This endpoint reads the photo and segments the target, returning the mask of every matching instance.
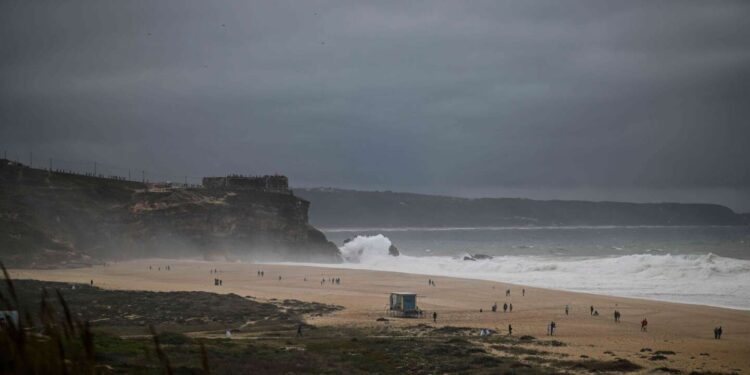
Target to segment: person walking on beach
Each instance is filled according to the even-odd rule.
[[[437,316],[437,312],[433,312],[433,322],[436,323]]]
[[[512,312],[513,310],[513,306],[511,302],[509,305],[509,312],[513,313]]]
[[[525,296],[525,289],[526,288],[522,289],[522,296]]]
[[[552,320],[549,327],[550,329],[550,335],[553,336],[554,336],[555,331],[556,327],[556,323],[553,321]]]
[[[569,305],[566,304],[565,307],[565,314],[566,316],[569,315]]]
[[[645,317],[641,322],[641,331],[646,333],[647,329],[648,322],[646,318]]]
[[[492,312],[496,312],[497,310],[497,303],[495,302],[492,306]]]
[[[594,308],[592,304],[590,307],[590,313],[593,317],[594,313]]]
[[[716,335],[715,333],[716,339],[721,339],[721,338],[723,331],[722,327],[720,325],[717,329],[716,327]]]
[[[507,289],[506,292],[506,297],[510,296],[510,289]]]
[[[506,303],[504,303],[503,307],[504,313],[507,312],[508,308],[508,304]]]
[[[614,315],[614,319],[616,323],[619,323],[620,321],[621,313],[617,310],[615,310]]]
[[[511,324],[509,324],[508,327],[508,333],[509,331],[508,335],[512,335],[512,331],[513,329]]]

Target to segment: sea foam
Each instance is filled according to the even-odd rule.
[[[497,256],[491,259],[470,261],[463,258],[469,254],[458,254],[454,256],[416,256],[403,255],[396,257],[387,254],[391,241],[383,235],[371,236],[358,236],[340,248],[344,262],[333,267],[401,272],[416,274],[449,276],[497,281],[564,290],[628,297],[633,297],[744,309],[750,309],[750,261],[718,256],[710,253],[698,255],[638,254],[598,257],[547,256]]]

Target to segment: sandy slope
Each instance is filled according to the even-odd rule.
[[[554,320],[558,327],[557,339],[569,344],[552,350],[570,354],[574,358],[583,355],[603,359],[618,357],[628,359],[650,368],[665,366],[685,370],[736,372],[746,373],[750,371],[750,312],[710,307],[573,293],[526,287],[526,295],[522,297],[521,286],[487,281],[434,277],[437,287],[428,287],[427,276],[385,272],[296,266],[160,260],[146,260],[112,264],[104,267],[52,270],[12,270],[13,277],[53,281],[88,282],[93,279],[96,285],[103,288],[166,291],[188,291],[197,290],[253,296],[262,299],[295,299],[343,305],[346,309],[333,315],[311,319],[313,324],[376,326],[385,323],[375,322],[377,318],[385,315],[389,291],[409,291],[418,293],[418,305],[424,310],[438,312],[437,325],[445,325],[495,328],[507,334],[507,324],[513,324],[513,335],[545,336],[548,321]],[[642,348],[675,351],[667,360],[653,361],[643,358]],[[432,324],[431,320],[391,319],[390,325]],[[714,340],[712,330],[715,325],[724,326],[723,340]],[[321,278],[341,277],[341,285],[321,284]],[[622,312],[622,323],[614,323],[612,315],[615,307]],[[640,332],[639,323],[645,316],[649,322],[648,333]],[[513,304],[513,313],[502,313],[502,305],[506,302]],[[493,302],[500,304],[500,313],[488,312]],[[590,304],[602,314],[593,318],[589,313]],[[213,286],[214,276],[223,279],[223,287]],[[566,316],[563,309],[566,304],[571,305],[570,315]],[[208,273],[213,267],[220,270],[219,276]],[[256,275],[258,269],[266,271],[262,279]],[[511,289],[511,297],[504,297],[507,288]],[[171,264],[171,272],[164,269],[167,264]]]

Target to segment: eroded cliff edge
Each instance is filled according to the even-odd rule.
[[[309,202],[290,194],[239,189],[171,188],[155,188],[144,183],[34,169],[8,160],[0,160],[0,260],[10,267],[51,267],[85,265],[103,261],[148,257],[195,257],[208,259],[281,260],[331,262],[339,261],[338,250],[323,234],[308,223]]]

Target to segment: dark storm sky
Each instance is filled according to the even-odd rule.
[[[32,149],[36,164],[71,168],[90,168],[76,161],[99,161],[101,171],[126,174],[126,169],[147,170],[152,179],[237,173],[285,173],[294,186],[324,186],[411,191],[476,196],[511,196],[648,201],[700,201],[722,203],[742,212],[750,208],[750,1],[450,1],[331,2],[325,1],[37,1],[0,1],[0,149],[26,162]]]

